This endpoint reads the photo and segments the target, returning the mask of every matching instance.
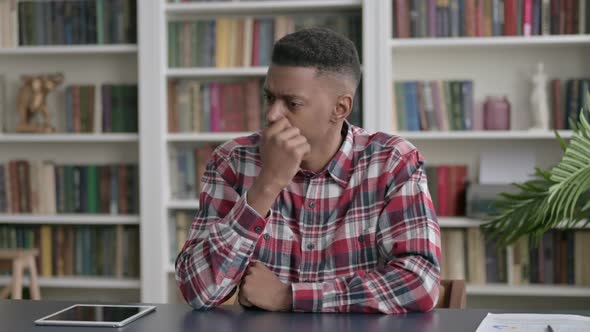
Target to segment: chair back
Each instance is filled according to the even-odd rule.
[[[439,297],[438,302],[436,306],[438,308],[461,309],[466,309],[466,285],[464,280],[441,280],[440,285]]]

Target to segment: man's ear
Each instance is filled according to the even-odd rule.
[[[351,94],[345,94],[340,96],[339,96],[334,107],[331,120],[335,122],[346,119],[352,111],[354,96]]]

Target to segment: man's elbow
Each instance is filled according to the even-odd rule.
[[[432,310],[436,307],[438,301],[439,295],[439,288],[438,281],[429,286],[424,286],[425,296],[417,301],[416,311],[423,312],[428,312]]]

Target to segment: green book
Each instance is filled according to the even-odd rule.
[[[121,85],[112,85],[112,97],[111,114],[112,128],[112,132],[119,133],[124,131],[123,122],[124,124],[123,117],[124,115],[122,109],[122,105],[123,101],[122,96],[123,96],[122,89]]]
[[[99,182],[98,171],[97,166],[92,165],[87,167],[87,189],[86,187],[87,193],[86,197],[87,199],[87,213],[98,213],[99,199],[99,194],[98,190],[99,186],[98,180]]]
[[[63,166],[64,172],[64,186],[63,190],[65,191],[65,211],[63,212],[70,213],[74,213],[74,197],[75,193],[74,178],[73,166]]]
[[[464,126],[462,106],[462,91],[461,82],[454,81],[450,83],[451,87],[452,101],[452,108],[453,130],[465,130]]]
[[[97,44],[105,44],[105,23],[104,0],[95,0],[96,2],[96,20],[97,28],[96,26],[97,36]]]
[[[446,114],[448,121],[450,130],[457,130],[457,128],[455,128],[455,124],[453,120],[452,101],[451,87],[450,86],[451,82],[447,81],[442,82],[443,85],[444,99],[446,110]]]
[[[136,133],[138,132],[138,85],[128,85],[127,88],[128,93],[127,94],[127,101],[128,109],[127,113],[128,115],[126,123],[128,125],[127,132]]]

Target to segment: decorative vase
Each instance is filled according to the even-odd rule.
[[[485,100],[483,114],[484,112],[484,130],[510,130],[510,104],[508,100],[505,96],[500,97],[494,96],[488,96]]]

